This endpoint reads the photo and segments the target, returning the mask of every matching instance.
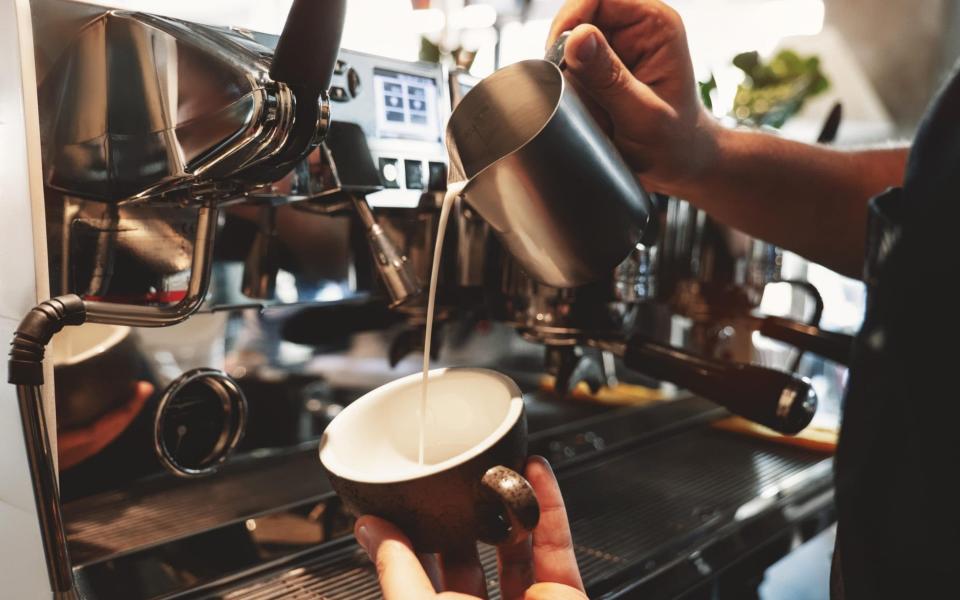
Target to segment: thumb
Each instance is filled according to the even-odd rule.
[[[578,82],[615,120],[619,117],[629,118],[630,114],[635,114],[638,104],[648,101],[654,93],[633,75],[610,46],[602,32],[594,26],[586,24],[576,27],[567,39],[564,56],[568,69],[575,77]]]

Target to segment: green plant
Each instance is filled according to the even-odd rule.
[[[820,68],[820,59],[816,55],[803,57],[791,50],[780,50],[769,62],[764,62],[756,51],[742,53],[733,58],[733,64],[744,73],[744,81],[738,85],[733,104],[732,115],[738,122],[758,126],[780,127],[801,109],[806,100],[829,89],[830,84]],[[711,93],[718,88],[715,79],[712,75],[709,81],[699,83],[700,95],[708,109],[713,109]]]

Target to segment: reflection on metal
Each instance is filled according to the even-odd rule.
[[[17,391],[21,420],[36,503],[50,584],[55,598],[69,600],[76,598],[73,582],[73,577],[62,518],[57,475],[51,448],[39,385],[17,385]]]
[[[86,301],[87,319],[91,322],[107,324],[147,327],[169,326],[181,322],[198,310],[206,295],[209,285],[214,241],[217,224],[217,209],[205,206],[197,210],[197,226],[188,287],[181,300],[175,304],[148,305],[126,304],[117,304],[99,301]]]
[[[257,231],[244,263],[241,291],[246,297],[256,299],[272,299],[275,294],[277,277],[279,270],[279,252],[276,225],[276,207],[269,205],[265,205],[258,208]]]
[[[215,473],[237,446],[245,433],[247,416],[247,399],[236,382],[224,373],[213,369],[195,369],[184,374],[168,386],[161,397],[154,422],[154,443],[156,454],[164,468],[177,476],[189,478],[201,477]]]
[[[638,244],[626,259],[602,281],[574,288],[554,288],[537,282],[530,278],[511,257],[504,255],[499,285],[499,309],[502,318],[516,327],[529,339],[551,345],[572,345],[586,337],[603,336],[628,336],[642,318],[643,307],[655,308],[650,302],[655,299],[655,276],[657,249]]]
[[[353,195],[353,203],[368,238],[375,267],[388,294],[391,308],[399,306],[421,293],[422,285],[406,255],[400,250],[378,222],[365,198]]]
[[[533,279],[552,286],[568,288],[602,279],[637,245],[647,225],[651,211],[650,201],[615,148],[596,123],[559,67],[544,59],[520,62],[502,69],[473,87],[463,98],[450,117],[447,133],[451,180],[467,182],[463,196],[489,224],[505,247]]]
[[[288,86],[269,77],[273,51],[239,31],[212,27],[139,13],[91,7],[58,0],[39,0],[35,9],[38,54],[50,63],[41,73],[39,96],[46,185],[71,195],[113,203],[165,199],[190,203],[199,199],[229,200],[278,177],[271,160],[283,154],[294,125],[295,94]],[[329,110],[325,94],[321,99],[314,141],[319,141],[328,124]],[[59,36],[59,41],[44,36]]]
[[[661,234],[657,244],[660,254],[656,278],[659,286],[658,297],[671,303],[679,313],[692,317],[719,311],[743,313],[759,306],[765,285],[780,278],[783,253],[781,249],[731,228],[719,224],[705,213],[682,200],[671,197],[661,211]]]

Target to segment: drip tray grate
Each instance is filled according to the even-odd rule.
[[[315,451],[310,451],[264,459],[272,468],[264,468],[263,463],[224,470],[219,477],[202,480],[171,480],[171,476],[154,481],[144,489],[105,493],[69,503],[64,506],[64,518],[73,561],[78,565],[121,555],[245,519],[253,515],[327,494],[331,490],[326,478],[319,470]]]
[[[650,568],[654,557],[678,556],[695,548],[718,529],[744,524],[744,507],[755,506],[759,498],[781,497],[809,475],[811,482],[827,488],[831,478],[823,456],[794,448],[760,444],[753,440],[706,428],[698,428],[644,446],[604,456],[560,474],[560,481],[568,507],[579,564],[589,592],[602,591],[605,583],[631,572]],[[336,551],[313,555],[294,565],[205,594],[202,598],[238,600],[358,599],[379,597],[375,571],[356,546],[351,545]],[[496,576],[495,553],[491,547],[481,547],[481,557],[492,584]]]

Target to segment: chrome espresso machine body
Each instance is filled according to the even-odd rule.
[[[33,0],[30,6],[37,93],[35,226],[39,304],[18,327],[9,374],[18,392],[20,411],[11,425],[25,433],[20,485],[36,516],[0,516],[29,534],[1,545],[0,558],[30,546],[42,573],[16,596],[137,600],[141,599],[378,597],[375,571],[351,538],[351,519],[329,487],[315,452],[323,427],[347,404],[376,385],[418,369],[427,276],[448,163],[443,133],[455,102],[478,81],[440,66],[338,50],[343,2],[295,1],[282,37],[58,0]],[[678,309],[666,301],[665,234],[650,235],[607,280],[574,289],[550,288],[528,278],[506,252],[467,200],[460,199],[449,227],[440,284],[438,363],[486,366],[508,373],[525,391],[532,450],[554,462],[568,504],[583,576],[592,597],[677,597],[696,589],[746,590],[767,565],[831,522],[830,458],[806,450],[765,445],[711,429],[728,412],[686,391],[652,405],[612,407],[541,389],[541,377],[577,353],[601,352],[623,382],[656,386],[659,379],[697,387],[735,410],[793,429],[805,424],[802,379],[704,358],[674,347],[662,323]],[[108,329],[136,359],[106,371],[81,350],[80,332],[93,332],[94,325]],[[93,420],[67,421],[76,374],[125,384],[103,387],[111,402],[89,407]],[[782,397],[780,412],[756,416],[754,407]],[[49,338],[69,359],[51,361],[42,351]],[[480,548],[489,578],[496,578],[493,549]],[[114,347],[100,342],[94,355],[111,359]],[[544,361],[544,346],[565,355]],[[123,428],[103,428],[124,414]]]

